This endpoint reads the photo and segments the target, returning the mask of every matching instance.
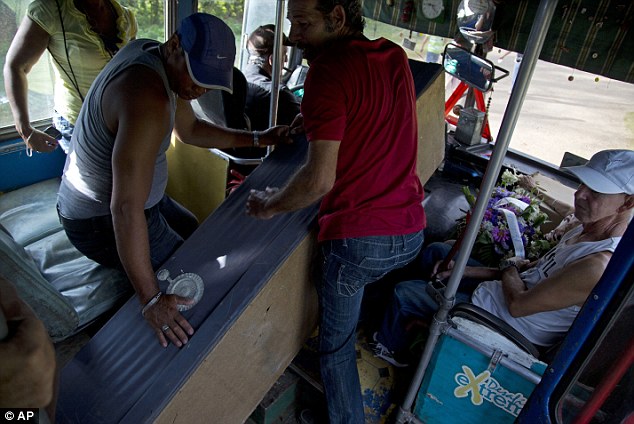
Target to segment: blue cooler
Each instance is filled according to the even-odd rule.
[[[497,318],[475,306],[462,304],[456,306],[450,313],[452,326],[440,337],[432,356],[417,396],[414,411],[415,416],[424,423],[512,423],[519,414],[535,386],[540,380],[547,365],[537,359],[537,349],[520,334]]]

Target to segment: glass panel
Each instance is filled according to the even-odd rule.
[[[34,121],[50,118],[54,109],[53,98],[54,75],[52,69],[52,61],[46,51],[27,76],[29,87],[28,97],[30,118]],[[128,0],[120,0],[121,4],[130,8],[135,14],[138,24],[138,38],[148,38],[165,41],[164,28],[164,2],[160,1]],[[3,26],[0,32],[0,64],[4,67],[7,52],[16,32],[26,13],[27,7],[31,0],[0,1],[0,18]],[[4,76],[0,74],[0,128],[13,127],[13,117],[7,100],[4,82]]]
[[[556,414],[558,422],[567,424],[579,422],[592,423],[629,423],[634,417],[634,338],[631,333],[634,326],[634,292],[631,292],[623,307],[603,333],[604,337],[597,345],[577,374],[576,378],[559,401]]]
[[[28,97],[31,120],[35,121],[50,117],[53,109],[53,73],[49,56],[45,53],[28,75],[29,92]],[[0,17],[2,24],[2,29],[0,33],[0,62],[3,69],[6,59],[6,55],[19,25],[24,18],[29,0],[0,1]],[[13,118],[6,94],[3,73],[0,77],[2,81],[0,88],[0,127],[13,126]]]
[[[129,8],[134,12],[138,26],[138,31],[137,38],[146,38],[156,40],[163,42],[166,38],[164,27],[165,27],[165,1],[129,0],[117,0],[123,5]]]
[[[242,31],[245,1],[239,0],[198,0],[198,11],[211,14],[221,19],[231,28],[236,40],[236,56],[235,65],[239,68],[240,58],[241,46],[246,45],[246,39],[242,41]],[[267,1],[266,6],[267,10],[272,13],[272,17],[268,23],[274,23],[275,17],[275,9],[277,2]]]
[[[561,163],[566,152],[588,159],[600,149],[634,149],[634,85],[539,60],[537,64],[511,140],[510,148],[557,166]],[[494,47],[487,55],[487,59],[508,71],[511,75],[493,84],[493,90],[485,94],[485,103],[490,104],[488,118],[494,140],[497,136],[509,98],[515,76],[521,62],[521,55]],[[411,59],[434,62],[434,37],[372,20],[368,18],[365,33],[370,38],[384,37],[402,46]],[[459,81],[446,74],[446,100],[453,93]],[[453,40],[445,38],[441,40],[445,44]],[[496,77],[502,74],[496,71]]]
[[[588,160],[597,151],[607,149],[634,149],[634,85],[539,60],[536,65],[510,144],[511,148],[558,166],[567,151]],[[489,113],[492,135],[496,137],[500,127],[516,74],[514,69],[519,69],[522,58],[516,53],[494,48],[487,56],[489,60],[510,72],[510,76],[494,83]]]

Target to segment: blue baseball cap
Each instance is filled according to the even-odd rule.
[[[233,66],[236,52],[235,43],[235,38],[230,28],[220,19],[212,15],[204,13],[195,13],[184,18],[181,22],[177,31],[184,52],[189,73],[193,81],[198,85],[205,88],[225,90],[232,94],[233,88]]]

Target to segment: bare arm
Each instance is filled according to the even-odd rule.
[[[502,274],[502,285],[507,306],[511,315],[517,317],[531,315],[536,313],[561,309],[575,305],[581,306],[586,300],[591,291],[601,277],[611,257],[611,252],[599,252],[579,259],[530,289],[527,288],[514,267],[506,268]]]
[[[139,66],[131,69],[109,84],[103,98],[104,116],[111,131],[116,134],[112,160],[113,178],[111,209],[118,253],[126,272],[138,295],[141,304],[145,305],[159,290],[151,264],[149,241],[144,207],[151,188],[156,158],[161,142],[169,132],[170,108],[167,93],[157,74],[147,68]],[[177,347],[185,343],[194,330],[177,310],[177,303],[184,303],[180,297],[161,296],[158,303],[149,310],[146,317],[164,347],[168,344],[161,327],[166,324],[173,329],[167,336]]]
[[[320,199],[331,190],[335,181],[338,152],[340,141],[317,140],[309,143],[308,157],[306,162],[282,189],[274,189],[268,188],[264,191],[252,190],[247,202],[247,213],[252,216],[264,219],[270,218],[277,214],[296,210],[309,206]]]
[[[49,34],[29,18],[25,17],[18,29],[7,54],[4,69],[5,88],[14,119],[16,130],[23,139],[28,141],[27,146],[37,151],[53,151],[58,143],[52,138],[39,131],[32,135],[34,131],[31,125],[28,107],[28,84],[27,75],[38,61],[46,49],[50,39]],[[50,145],[45,142],[49,141]]]
[[[195,114],[189,101],[186,101],[179,98],[177,101],[177,109],[175,126],[174,131],[179,140],[187,144],[205,148],[252,147],[254,142],[253,132],[249,131],[226,128],[198,118]],[[288,126],[278,126],[259,132],[259,144],[264,145],[286,144],[292,142],[288,136],[289,132]]]
[[[500,272],[499,268],[483,267],[465,266],[463,277],[473,278],[485,281],[488,280],[495,280],[500,278]],[[432,274],[433,277],[443,280],[447,278],[452,274],[455,263],[453,260],[448,265],[448,270],[437,272],[439,265],[444,261],[440,261],[435,264]]]
[[[54,348],[44,326],[27,304],[19,298],[15,289],[11,283],[0,276],[0,307],[6,318],[10,331],[10,337],[0,342],[0,407],[7,408],[41,408],[51,404],[54,398],[56,363]]]

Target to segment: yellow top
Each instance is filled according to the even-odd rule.
[[[81,97],[85,97],[93,81],[99,73],[112,57],[106,48],[100,36],[92,30],[85,14],[78,10],[74,4],[73,0],[34,0],[29,4],[27,16],[36,23],[51,36],[48,47],[53,58],[55,81],[54,102],[56,111],[74,125],[77,119],[82,103]],[[122,42],[117,44],[119,49],[137,36],[137,24],[133,13],[128,9],[122,6],[115,0],[110,0],[118,16],[117,20],[118,36]],[[63,18],[63,27],[60,21],[60,11]]]

